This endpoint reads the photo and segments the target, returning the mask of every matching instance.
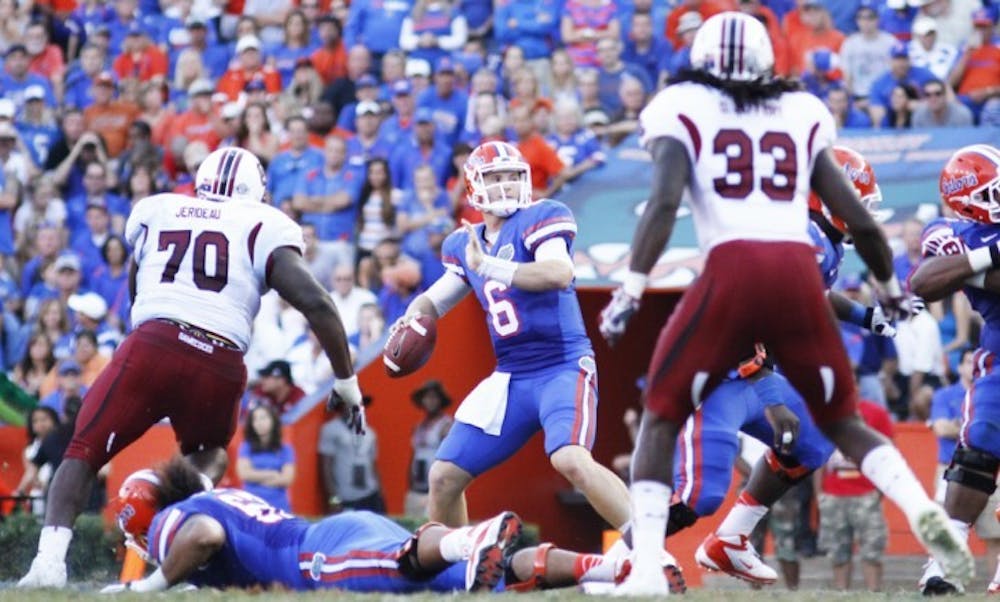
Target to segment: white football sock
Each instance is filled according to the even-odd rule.
[[[715,534],[721,537],[737,535],[749,535],[760,521],[768,512],[768,507],[759,504],[751,495],[744,491],[740,495],[737,501],[717,529]]]
[[[862,473],[887,497],[891,500],[909,517],[918,511],[933,503],[896,447],[891,444],[883,444],[869,451],[862,460],[860,468]]]
[[[992,580],[993,583],[1000,583],[1000,561],[998,561],[998,564],[996,572]]]
[[[54,558],[60,561],[64,561],[67,553],[68,547],[72,538],[73,532],[71,528],[54,526],[43,526],[39,539],[38,550],[38,556],[45,556]]]
[[[470,537],[474,527],[462,527],[455,529],[443,536],[439,543],[439,551],[443,559],[447,562],[458,562],[467,559],[471,553],[473,545]]]
[[[961,520],[955,519],[953,518],[949,520],[959,533],[963,541],[968,541],[971,525]]]
[[[669,510],[671,488],[665,484],[655,481],[644,480],[633,482],[630,488],[632,508],[632,543],[634,564],[633,571],[660,570],[659,560],[663,546]]]

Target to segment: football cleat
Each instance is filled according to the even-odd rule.
[[[951,523],[949,518],[942,507],[932,502],[929,506],[910,517],[910,528],[941,567],[946,578],[959,585],[970,582],[975,571],[975,562],[966,542]]]
[[[748,539],[745,535],[739,535],[720,537],[713,533],[708,536],[697,548],[695,556],[696,562],[701,566],[711,571],[720,571],[742,580],[755,584],[767,585],[775,583],[777,579],[777,573],[770,567],[764,563]]]
[[[675,558],[668,552],[664,550],[661,559],[664,577],[666,578],[670,594],[682,594],[687,591],[686,582],[681,569]],[[631,560],[627,555],[616,559],[614,585],[621,585],[631,573]]]
[[[1000,594],[1000,582],[995,581],[991,581],[987,588],[986,593],[988,595],[996,595]]]
[[[472,592],[489,592],[497,585],[503,576],[511,554],[515,551],[522,532],[522,522],[516,513],[505,511],[499,515],[476,526],[471,535],[473,546],[466,570],[466,590]]]
[[[19,580],[16,587],[24,589],[53,588],[65,588],[67,581],[67,571],[65,562],[49,556],[36,555],[27,574]]]

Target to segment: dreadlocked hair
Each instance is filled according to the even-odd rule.
[[[680,72],[677,77],[671,79],[670,84],[686,82],[696,83],[718,89],[732,99],[738,113],[743,113],[750,109],[759,107],[767,101],[775,99],[785,93],[803,90],[800,81],[778,77],[761,77],[748,81],[742,81],[723,79],[701,70],[685,69]]]
[[[201,474],[188,460],[178,455],[167,462],[154,469],[160,480],[160,484],[157,489],[159,507],[163,508],[186,499],[205,490],[205,483]]]

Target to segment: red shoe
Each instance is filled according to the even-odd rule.
[[[487,592],[492,590],[503,576],[508,556],[514,552],[522,531],[522,523],[517,514],[507,511],[477,526],[472,535],[474,543],[472,552],[467,562],[466,577],[466,590],[473,592]]]
[[[751,583],[768,585],[776,582],[777,574],[773,569],[764,563],[746,536],[739,535],[720,537],[713,533],[706,538],[696,551],[695,558],[699,565],[711,571],[720,571]]]

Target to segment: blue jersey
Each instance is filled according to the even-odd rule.
[[[1000,237],[1000,227],[981,223],[957,219],[939,218],[926,225],[922,239],[922,253],[924,257],[960,254],[972,249],[980,248],[997,242]],[[1000,296],[975,286],[965,286],[963,290],[970,302],[972,308],[982,316],[984,321],[979,343],[980,347],[994,354],[1000,353]]]
[[[175,536],[186,520],[196,515],[205,515],[219,522],[226,533],[226,543],[211,559],[188,577],[188,581],[196,586],[249,588],[277,585],[294,590],[336,588],[359,592],[403,593],[428,590],[443,592],[461,591],[465,589],[466,562],[455,563],[424,579],[412,579],[400,574],[398,562],[403,546],[413,536],[410,532],[384,517],[368,512],[347,512],[311,523],[270,506],[263,500],[242,490],[221,489],[199,494],[164,509],[155,516],[151,524],[148,538],[150,555],[160,564],[165,559]]]
[[[929,422],[933,422],[940,419],[953,420],[962,418],[962,408],[966,395],[966,388],[960,381],[951,385],[941,388],[934,392],[931,403]],[[938,464],[949,464],[957,444],[957,439],[938,437]]]
[[[186,520],[196,515],[207,515],[220,523],[226,534],[226,542],[207,564],[197,569],[188,579],[192,584],[200,586],[244,588],[280,584],[293,589],[305,589],[308,585],[298,569],[299,549],[311,524],[272,507],[256,496],[240,490],[221,489],[196,495],[164,509],[153,518],[148,537],[149,553],[161,565],[168,553],[174,537]]]
[[[838,276],[840,266],[844,256],[844,247],[842,243],[834,243],[814,221],[810,220],[808,230],[816,250],[817,261],[826,289],[832,287]]]
[[[473,289],[487,315],[487,323],[498,363],[497,369],[506,372],[530,371],[592,354],[574,287],[538,292],[529,292],[481,277],[465,264],[466,231],[462,229],[451,233],[442,244],[442,259],[445,269],[462,277]],[[571,256],[576,223],[570,210],[562,203],[546,199],[518,211],[504,221],[494,245],[484,251],[491,255],[516,262],[531,262],[538,247],[547,240],[557,237],[564,237]],[[480,237],[484,232],[484,225],[474,227]]]

